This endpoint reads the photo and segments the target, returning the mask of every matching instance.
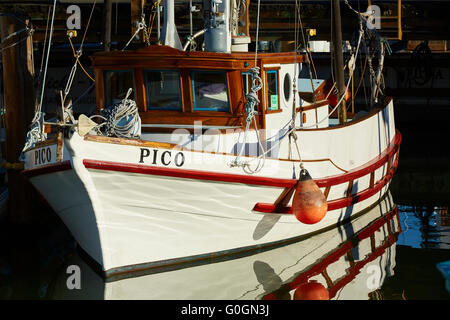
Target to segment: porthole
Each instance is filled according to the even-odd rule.
[[[285,100],[287,103],[290,99],[290,98],[292,87],[292,83],[291,78],[289,74],[290,73],[286,73],[284,77],[283,84],[283,88]]]

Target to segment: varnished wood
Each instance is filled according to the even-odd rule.
[[[177,147],[177,144],[164,143],[160,142],[146,141],[135,139],[118,138],[102,136],[86,135],[83,140],[87,141],[105,143],[113,144],[128,145],[143,147],[170,149]]]
[[[286,207],[291,199],[293,194],[295,191],[295,186],[291,188],[285,188],[283,191],[274,203],[277,211],[281,209],[280,208]]]
[[[326,100],[322,100],[312,104],[296,108],[296,112],[300,112],[305,111],[316,109],[323,106],[327,105],[330,103]]]
[[[319,128],[307,129],[303,129],[299,128],[295,130],[297,131],[307,130],[310,131],[329,130],[333,130],[353,125],[363,121],[371,117],[376,115],[384,110],[384,108],[375,108],[369,112],[356,120],[353,120],[345,123],[330,127]],[[386,103],[386,105],[389,103],[392,98],[390,96],[389,99]]]
[[[134,74],[135,90],[136,90],[135,95],[136,104],[137,104],[139,111],[143,112],[146,111],[148,102],[147,100],[146,93],[145,78],[143,73],[143,69],[139,68],[138,68],[134,70]]]
[[[100,110],[104,108],[106,103],[105,100],[105,92],[104,77],[103,70],[101,69],[94,69],[96,82],[95,81],[96,93],[96,98],[97,110]]]
[[[327,186],[325,189],[324,193],[325,199],[327,199],[330,191],[331,190],[331,186]]]
[[[355,262],[351,248],[350,248],[346,255],[347,258],[351,267],[353,268],[355,266]]]
[[[242,72],[254,66],[254,55],[250,53],[244,53],[186,52],[164,46],[152,46],[134,51],[118,51],[106,53],[96,53],[92,59],[97,81],[97,105],[99,109],[105,108],[105,97],[104,70],[110,70],[133,69],[136,90],[135,97],[143,123],[182,124],[192,124],[196,120],[201,121],[209,125],[222,125],[233,126],[245,124],[245,95],[243,91]],[[190,74],[191,70],[223,70],[227,72],[228,88],[228,94],[230,105],[230,111],[226,113],[220,112],[193,111],[192,87]],[[167,110],[146,110],[148,101],[143,72],[147,69],[157,69],[178,69],[181,77],[180,84],[183,112],[174,113]],[[257,63],[262,71],[264,64],[273,63],[292,63],[303,60],[303,56],[298,56],[293,53],[259,53]],[[265,116],[268,103],[263,97],[265,87],[257,93],[261,102],[258,106],[258,114],[257,119],[259,128],[265,128]],[[280,94],[278,94],[278,102],[281,109]],[[282,110],[275,110],[269,112],[282,112]],[[280,84],[278,79],[278,93]],[[255,123],[251,123],[252,129]]]
[[[350,182],[349,180],[348,187],[346,193],[346,195],[347,197],[351,197],[352,195],[353,184],[353,180],[351,180]]]
[[[180,86],[182,101],[182,111],[185,112],[192,112],[193,110],[192,86],[192,85],[190,73],[188,70],[182,70],[184,69],[180,70]]]
[[[373,172],[375,171],[371,172],[370,177],[369,188],[373,188],[374,186],[375,180],[374,182],[375,178],[375,172]]]
[[[333,282],[327,272],[326,268],[321,272],[323,273],[321,273],[324,278],[325,279],[327,284],[327,288],[329,289],[333,287]]]
[[[314,92],[298,92],[300,96],[301,99],[306,101],[310,103],[314,103],[318,101],[325,100],[328,93],[327,88],[328,81],[324,81],[316,88],[314,88]]]
[[[370,236],[371,252],[375,252],[376,248],[375,241],[375,236],[376,235],[372,234]]]

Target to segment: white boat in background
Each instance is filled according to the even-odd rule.
[[[309,299],[356,300],[378,299],[383,298],[379,291],[386,279],[394,275],[396,256],[396,242],[401,231],[398,211],[389,192],[379,203],[351,221],[336,228],[285,246],[234,258],[226,258],[206,263],[199,262],[180,268],[173,266],[148,274],[143,273],[139,277],[103,279],[101,274],[96,273],[78,254],[73,255],[65,264],[79,266],[81,277],[79,284],[82,290],[71,290],[67,288],[67,274],[65,268],[57,274],[48,289],[48,299],[80,299],[133,300],[137,299],[172,300],[283,300]]]
[[[392,99],[375,95],[370,109],[367,105],[340,124],[333,117],[344,98],[344,93],[334,108],[328,104],[331,91],[322,86],[308,93],[297,91],[299,70],[305,67],[306,56],[296,53],[254,53],[233,51],[229,24],[210,23],[205,32],[206,51],[182,51],[172,43],[133,50],[96,53],[93,58],[99,114],[103,111],[104,122],[96,123],[82,115],[77,121],[70,115],[70,109],[64,106],[58,123],[41,122],[34,128],[53,127],[54,131],[25,149],[25,174],[65,223],[81,247],[97,264],[107,278],[182,265],[286,245],[327,230],[336,230],[337,226],[349,221],[379,201],[386,192],[397,165],[401,136],[395,127]],[[226,20],[230,4],[227,0],[219,5],[211,1],[214,17]],[[363,33],[361,29],[358,45],[353,55],[355,62]],[[310,104],[307,95],[314,98]]]

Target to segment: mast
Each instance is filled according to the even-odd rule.
[[[343,56],[342,39],[341,20],[340,7],[340,0],[332,0],[333,10],[334,15],[332,16],[333,32],[333,40],[334,69],[336,77],[336,87],[338,91],[338,101],[340,101],[341,97],[345,94],[346,84],[345,85],[344,70]],[[346,102],[344,98],[338,108],[338,115],[340,124],[345,123],[347,120]]]
[[[111,35],[112,15],[112,0],[105,0],[105,23],[104,44],[104,51],[110,51],[111,45]]]
[[[175,0],[164,0],[164,21],[163,28],[161,34],[160,40],[163,45],[167,45],[180,50],[183,50],[175,24]]]

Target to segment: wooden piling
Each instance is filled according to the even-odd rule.
[[[33,84],[34,72],[34,68],[32,58],[32,39],[25,30],[5,41],[2,45],[5,49],[1,52],[3,67],[4,93],[4,104],[6,108],[5,121],[6,125],[6,161],[10,164],[18,164],[20,154],[24,146],[26,140],[26,136],[33,116],[35,104],[35,97]],[[32,194],[32,189],[30,185],[21,174],[16,165],[12,168],[7,169],[8,175],[9,201],[9,214],[10,222],[17,223],[26,223],[31,222],[32,214],[31,206],[29,198]],[[0,16],[0,38],[4,39],[15,32],[19,31],[26,26],[14,16],[6,15],[8,16]],[[7,49],[8,45],[13,45]]]
[[[340,15],[340,0],[333,0],[333,14],[332,18],[333,22],[333,52],[335,64],[334,68],[335,72],[336,80],[336,87],[339,93],[338,96],[338,102],[342,96],[346,94],[346,86],[344,74],[344,64],[342,42],[341,13]],[[346,102],[343,98],[338,110],[338,116],[340,125],[347,122],[347,115]]]
[[[105,51],[110,51],[111,45],[111,36],[112,16],[112,0],[105,0],[105,19],[104,48]]]

